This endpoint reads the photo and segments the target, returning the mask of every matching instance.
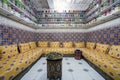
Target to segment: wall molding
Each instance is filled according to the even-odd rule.
[[[96,26],[88,29],[75,29],[77,28],[69,29],[36,29],[36,30],[29,27],[18,22],[14,21],[10,19],[0,15],[0,24],[2,24],[7,25],[11,27],[20,29],[32,32],[41,33],[58,33],[59,32],[60,33],[67,32],[65,33],[78,32],[82,33],[96,31],[97,30],[104,29],[112,27],[120,26],[120,18],[115,19],[111,21],[109,21],[107,22]]]
[[[0,15],[0,24],[6,25],[10,27],[16,28],[29,31],[34,32],[36,32],[35,29],[33,29],[29,27],[18,22],[14,21],[10,19]]]
[[[51,33],[64,32],[79,32],[83,33],[86,32],[90,32],[99,30],[108,28],[113,27],[120,26],[120,18],[117,18],[117,19],[110,21],[107,22],[93,27],[88,29],[40,29],[36,30],[37,32],[42,33]]]
[[[120,26],[120,18],[117,18],[117,19],[104,23],[91,28],[87,29],[86,32],[90,32],[103,29],[109,28],[113,27]]]
[[[36,30],[37,32],[42,33],[68,33],[75,32],[79,32],[83,33],[87,31],[84,29],[39,29],[41,30]]]

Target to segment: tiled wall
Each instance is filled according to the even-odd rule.
[[[36,38],[38,42],[39,40],[44,41],[58,41],[62,42],[67,41],[76,41],[74,42],[85,41],[94,42],[107,44],[111,44],[120,45],[120,25],[116,25],[118,26],[114,26],[109,28],[105,28],[97,30],[84,33],[82,32],[76,32],[72,33],[74,32],[68,33],[64,33],[66,32],[60,33],[61,32],[55,33],[51,33],[47,32],[49,33],[45,32],[47,33],[41,33],[37,34]]]
[[[113,44],[118,45],[119,44],[120,46],[120,26],[116,26],[112,27],[104,29],[94,31],[90,32],[87,32],[86,35],[86,41],[93,42],[97,42],[107,44]]]
[[[120,26],[116,26],[104,29],[92,31],[84,33],[82,32],[60,32],[62,33],[58,32],[52,33],[48,32],[44,33],[40,33],[31,31],[28,31],[24,30],[11,27],[4,25],[0,25],[0,45],[7,45],[11,44],[22,43],[26,42],[35,41],[35,42],[40,40],[41,41],[50,41],[48,42],[54,41],[58,41],[62,42],[67,41],[71,41],[78,42],[83,41],[96,42],[108,44],[114,44],[118,45],[119,44],[120,46]]]
[[[2,43],[2,34],[1,36],[2,32],[1,25],[0,26],[0,46]]]
[[[22,43],[26,42],[35,41],[35,42],[40,40],[43,41],[61,41],[59,42],[68,41],[78,41],[76,42],[80,41],[84,41],[84,33],[76,33],[78,32],[72,33],[40,33],[29,31],[24,30],[11,27],[4,25],[0,25],[0,45],[5,45]]]
[[[82,33],[78,32],[80,33],[76,32],[67,33],[63,32],[64,33],[57,32],[59,33],[39,33],[36,37],[37,41],[40,41],[38,40],[43,41],[50,41],[48,42],[54,41],[58,41],[63,42],[68,41],[77,42],[84,41],[85,40],[85,36],[84,33]]]
[[[31,41],[35,41],[34,35],[35,37],[36,35],[36,33],[35,32],[31,32],[30,30],[30,32],[25,30],[15,28],[4,25],[0,25],[0,45],[7,45],[11,44],[22,43]]]

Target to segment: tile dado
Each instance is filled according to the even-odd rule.
[[[86,35],[86,39],[84,40],[91,42],[97,42],[107,44],[111,44],[120,45],[120,26],[115,26],[113,27],[112,27],[104,29],[94,31],[90,32],[87,32]]]
[[[86,33],[82,32],[57,32],[53,33],[47,32],[41,33],[29,31],[16,28],[11,27],[4,25],[0,25],[0,45],[4,45],[15,44],[27,42],[34,41],[36,42],[40,40],[43,41],[58,41],[62,42],[66,41],[70,41],[74,42],[75,40],[75,42],[84,41],[96,42],[108,44],[114,44],[118,45],[119,44],[120,46],[120,26],[110,27],[111,28],[102,29],[90,32],[84,32]]]
[[[0,25],[0,45],[4,45],[15,44],[22,43],[26,42],[35,41],[35,42],[40,40],[43,41],[61,41],[59,42],[68,41],[82,41],[86,40],[83,38],[85,37],[83,32],[81,33],[76,32],[72,33],[74,32],[66,33],[65,32],[63,33],[58,32],[60,33],[43,33],[33,32],[25,30],[15,28],[4,25]]]
[[[39,40],[42,41],[51,41],[49,42],[54,41],[58,41],[63,42],[67,41],[78,42],[86,40],[85,39],[85,35],[86,34],[82,33],[78,32],[80,33],[76,32],[67,33],[63,32],[64,33],[57,32],[59,33],[41,33],[37,34],[36,38],[38,42]]]
[[[11,27],[4,25],[0,25],[0,45],[7,45],[11,44],[22,43],[31,41],[35,41],[35,40],[34,36],[37,34],[35,32],[31,32],[24,30]]]

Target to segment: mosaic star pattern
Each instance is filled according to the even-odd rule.
[[[93,42],[102,43],[106,44],[110,44],[113,45],[111,44],[120,45],[120,26],[116,26],[114,27],[113,27],[105,29],[95,31],[86,33],[86,41]]]
[[[37,42],[38,41],[50,41],[48,42],[54,41],[58,41],[62,42],[67,41],[75,41],[79,42],[80,41],[84,41],[84,33],[39,33],[27,31],[20,29],[15,28],[4,25],[0,25],[0,45],[6,45],[15,44],[28,42],[33,41]]]
[[[10,45],[11,44],[22,43],[26,42],[35,41],[35,40],[34,36],[37,34],[35,32],[31,32],[20,29],[15,28],[4,25],[0,25],[0,45]]]
[[[4,25],[0,25],[0,45],[6,45],[15,44],[33,41],[37,42],[38,41],[50,41],[48,42],[57,41],[62,42],[69,41],[76,42],[80,42],[84,41],[101,43],[110,44],[120,45],[120,26],[115,26],[110,28],[99,30],[94,31],[85,33],[77,32],[63,33],[57,32],[59,33],[55,32],[57,33],[40,33],[32,32],[20,29],[15,28],[8,26]]]
[[[38,42],[39,40],[42,41],[50,41],[48,42],[55,41],[63,42],[68,41],[72,41],[73,43],[73,41],[77,42],[84,41],[85,38],[84,33],[80,33],[74,32],[76,33],[72,32],[74,33],[41,33],[37,34],[36,38]]]

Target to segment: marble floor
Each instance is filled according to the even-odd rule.
[[[80,60],[76,60],[72,57],[64,57],[62,63],[62,80],[105,80],[104,78],[91,67],[90,67],[86,61],[82,59]],[[46,62],[47,62],[45,57],[42,57],[41,59],[37,61],[34,65],[21,79],[22,80],[47,80],[47,69],[46,65],[47,67]]]

